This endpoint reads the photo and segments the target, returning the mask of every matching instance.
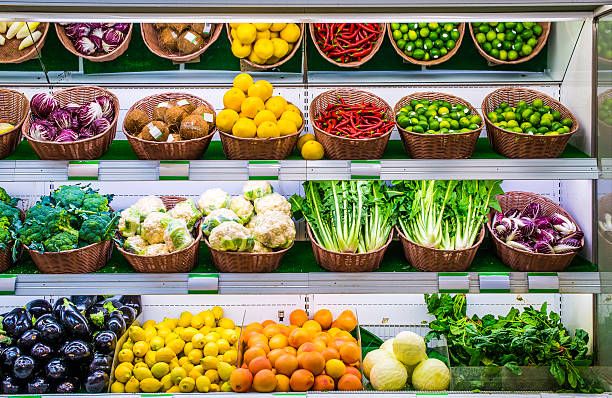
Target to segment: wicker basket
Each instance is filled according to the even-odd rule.
[[[64,274],[87,273],[95,272],[104,267],[111,256],[113,245],[111,241],[104,241],[81,248],[77,249],[59,252],[51,252],[39,253],[38,251],[28,249],[29,254],[37,267],[42,273],[53,274]]]
[[[57,91],[51,94],[58,100],[60,106],[64,106],[69,103],[73,102],[81,105],[93,101],[97,96],[105,95],[112,99],[115,112],[114,117],[108,130],[91,138],[86,139],[73,142],[58,142],[37,140],[29,136],[28,133],[32,120],[32,114],[27,118],[22,127],[22,132],[24,136],[28,141],[39,158],[43,160],[92,160],[101,157],[108,149],[116,134],[116,130],[119,113],[119,103],[117,97],[109,91],[100,87],[94,86],[78,86]]]
[[[11,268],[14,264],[12,254],[13,246],[15,242],[11,241],[6,245],[8,249],[4,250],[0,250],[0,272],[3,272]],[[23,250],[23,245],[20,245],[17,251],[17,259],[19,259]],[[24,211],[20,209],[20,218],[23,222],[25,218]]]
[[[463,133],[441,134],[424,134],[408,131],[402,128],[398,124],[398,129],[405,150],[408,155],[413,158],[438,159],[453,159],[470,158],[473,154],[475,147],[483,126],[481,122],[480,128]],[[434,92],[423,92],[412,94],[402,98],[394,107],[394,114],[397,115],[401,108],[409,104],[412,99],[441,100],[447,101],[453,104],[459,103],[469,107],[472,115],[479,115],[476,109],[470,103],[463,99],[449,94]]]
[[[116,49],[107,54],[91,55],[85,55],[78,52],[75,47],[70,38],[66,35],[64,27],[58,23],[55,23],[55,27],[59,40],[67,50],[77,56],[93,62],[101,62],[112,61],[124,53],[127,49],[132,36],[133,26],[132,22],[129,24],[129,28],[124,40]]]
[[[405,61],[415,64],[425,66],[431,66],[440,64],[450,59],[454,55],[456,54],[462,42],[464,36],[465,30],[465,23],[460,23],[458,27],[459,37],[453,49],[447,52],[447,54],[443,56],[436,59],[432,59],[428,61],[422,60],[418,60],[405,54],[397,45],[396,41],[394,40],[392,31],[390,26],[391,24],[387,22],[386,27],[387,33],[392,45],[395,50]]]
[[[481,47],[477,41],[475,35],[474,30],[471,23],[469,24],[469,28],[472,39],[479,53],[488,61],[489,65],[493,66],[500,65],[508,65],[519,64],[530,60],[536,56],[542,49],[545,45],[550,32],[551,22],[538,22],[536,23],[542,27],[542,34],[538,37],[538,41],[537,45],[533,48],[532,53],[525,57],[521,58],[511,61],[503,61],[495,58],[486,53]]]
[[[579,129],[579,123],[571,112],[559,102],[540,92],[529,89],[513,87],[505,87],[495,90],[486,96],[481,107],[486,126],[487,135],[494,150],[501,155],[511,158],[551,158],[560,157],[572,135]],[[532,135],[513,132],[494,125],[488,118],[487,114],[497,108],[501,102],[505,102],[514,107],[518,101],[532,102],[536,98],[543,99],[544,105],[550,105],[552,110],[558,110],[563,118],[570,118],[573,122],[571,131],[565,134],[557,135]]]
[[[197,265],[199,256],[200,242],[202,235],[201,229],[198,222],[193,228],[197,230],[197,235],[191,245],[181,250],[167,254],[152,256],[138,255],[130,253],[124,250],[119,244],[115,243],[117,250],[124,256],[127,261],[137,272],[146,273],[185,273],[190,271]],[[160,196],[167,210],[171,209],[177,204],[187,199],[183,197],[173,196]]]
[[[29,102],[25,95],[17,91],[8,89],[0,88],[0,121],[14,124],[14,128],[0,135],[0,159],[6,158],[12,154],[20,143],[22,138],[21,129],[29,111]]]
[[[215,24],[214,29],[206,40],[204,46],[195,52],[190,54],[182,55],[176,52],[171,52],[162,45],[159,38],[159,33],[151,23],[141,23],[141,33],[143,41],[149,50],[156,55],[179,63],[188,62],[197,58],[207,50],[219,37],[223,28],[223,24]]]
[[[232,252],[215,250],[211,247],[207,239],[203,238],[210,251],[213,264],[220,272],[233,273],[265,273],[275,271],[279,266],[286,252],[291,249],[293,243],[287,248],[277,251],[265,253]]]
[[[516,271],[527,272],[547,272],[562,271],[569,266],[573,259],[577,255],[577,251],[561,254],[550,254],[532,253],[513,248],[502,241],[492,232],[491,224],[494,213],[493,210],[489,215],[489,220],[487,227],[492,238],[497,255],[501,260],[505,264]],[[544,215],[549,216],[555,213],[562,214],[573,222],[578,226],[571,216],[558,205],[549,199],[529,192],[511,191],[497,197],[503,212],[513,208],[523,209],[529,203],[537,203],[541,205]],[[584,238],[580,241],[584,246]]]
[[[391,122],[395,122],[395,118],[391,108],[384,100],[368,92],[352,89],[344,88],[340,88],[324,92],[313,99],[309,107],[309,112],[310,122],[315,132],[316,140],[321,143],[325,151],[325,155],[328,159],[339,160],[351,160],[378,159],[382,157],[391,134],[392,128],[386,133],[378,137],[370,139],[351,139],[330,134],[316,127],[315,123],[315,119],[319,113],[325,111],[328,105],[336,103],[339,97],[342,97],[347,104],[351,104],[372,103],[380,107],[384,107],[388,109],[387,114]]]
[[[40,31],[42,34],[41,38],[32,46],[25,50],[19,51],[18,47],[22,40],[17,39],[15,40],[13,39],[5,44],[5,46],[13,46],[16,51],[13,52],[14,57],[10,58],[0,58],[0,64],[5,63],[20,63],[36,58],[39,54],[45,42],[49,29],[49,22],[41,22],[35,31]],[[14,44],[10,42],[13,40]]]
[[[476,241],[470,248],[457,250],[444,250],[426,247],[411,241],[396,227],[402,245],[404,254],[408,262],[416,269],[427,272],[456,272],[465,271],[471,266],[479,247],[484,239],[485,229],[484,224]]]
[[[386,24],[381,23],[382,32],[375,43],[370,53],[358,61],[354,61],[345,63],[336,62],[336,61],[328,57],[320,48],[316,40],[314,29],[314,24],[310,23],[309,28],[311,38],[317,50],[322,57],[329,62],[337,66],[347,68],[357,68],[370,60],[377,53],[381,46],[384,40],[385,36]]]
[[[315,259],[319,266],[331,272],[365,272],[374,271],[380,267],[385,253],[393,237],[393,231],[390,232],[389,237],[385,245],[373,252],[361,253],[342,253],[330,251],[320,246],[316,241],[313,236],[310,226],[308,224],[307,229],[308,237],[311,243]]]
[[[249,69],[256,71],[260,71],[273,69],[278,67],[285,63],[294,56],[301,45],[304,36],[305,26],[303,22],[299,24],[300,31],[300,35],[298,40],[294,44],[292,51],[290,52],[281,59],[275,63],[271,64],[267,64],[263,65],[254,63],[247,58],[240,59],[241,63],[248,65]],[[226,22],[226,32],[228,38],[231,44],[233,40],[230,31],[230,24]]]
[[[244,138],[235,136],[229,133],[219,131],[225,156],[227,159],[236,160],[279,160],[286,159],[292,152],[295,147],[301,133],[304,129],[305,125],[305,119],[304,114],[300,111],[303,123],[299,130],[295,134],[272,138]]]
[[[216,127],[205,137],[190,140],[171,142],[157,142],[144,140],[132,135],[128,134],[124,122],[123,130],[132,148],[139,159],[146,160],[194,160],[201,159],[208,147],[216,131]],[[156,105],[162,102],[175,102],[179,100],[186,99],[196,106],[205,105],[213,112],[213,121],[217,116],[211,104],[204,100],[194,95],[186,93],[165,93],[161,94],[156,94],[142,99],[137,102],[129,109],[127,114],[136,109],[142,110],[151,118]]]

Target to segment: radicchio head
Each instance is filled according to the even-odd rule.
[[[127,34],[129,30],[130,24],[128,23],[116,23],[118,24],[114,24],[114,29],[115,29],[123,33],[123,34]]]
[[[43,119],[33,121],[28,130],[28,135],[34,139],[42,141],[52,141],[55,137],[57,133],[57,128],[50,122]]]
[[[78,140],[78,135],[74,130],[70,129],[64,129],[60,131],[59,132],[55,139],[56,142],[72,142]]]
[[[71,113],[68,111],[60,108],[52,112],[49,116],[49,120],[55,124],[60,130],[64,129],[68,129],[73,127],[73,119]]]
[[[101,107],[103,115],[103,117],[110,119],[114,118],[114,108],[112,100],[108,97],[108,96],[104,95],[103,96],[99,96],[95,98],[95,100]]]
[[[565,216],[556,212],[551,218],[551,222],[555,230],[559,232],[563,236],[570,235],[568,234],[576,232],[577,228],[575,224]]]
[[[521,213],[519,209],[515,208],[514,208],[507,210],[504,214],[504,216],[507,218],[516,218],[520,217]]]
[[[51,94],[47,93],[38,93],[33,96],[30,102],[30,106],[33,113],[40,118],[45,118],[51,114],[55,110],[59,107],[59,103]]]
[[[84,127],[78,130],[78,139],[87,139],[93,137],[94,135],[89,127]]]
[[[121,32],[115,29],[108,29],[104,34],[102,38],[102,47],[105,52],[109,53],[115,50],[124,39],[125,35]]]
[[[76,103],[72,102],[64,106],[63,108],[71,113],[73,117],[77,117],[79,109],[80,109],[80,105]]]
[[[528,237],[532,235],[536,229],[536,225],[532,219],[527,217],[522,217],[516,220],[516,221],[521,233],[524,237]]]
[[[534,221],[538,229],[547,228],[552,228],[552,225],[550,221],[550,217],[545,216],[541,216],[537,218]]]
[[[554,252],[553,248],[550,244],[550,243],[543,241],[538,241],[534,246],[534,250],[536,253],[547,254],[554,254]]]
[[[101,106],[95,101],[92,102],[81,107],[79,111],[79,120],[82,127],[86,127],[90,125],[94,120],[102,118],[103,114]]]
[[[554,252],[557,253],[565,253],[578,250],[582,247],[581,241],[578,240],[573,238],[564,238],[553,247]]]
[[[545,242],[551,244],[552,244],[556,241],[554,230],[550,229],[539,229],[530,237],[537,242]]]
[[[91,29],[88,23],[71,23],[64,27],[66,35],[72,39],[73,41],[79,39],[77,38],[83,37],[89,35]]]
[[[535,219],[541,216],[542,212],[541,205],[537,203],[533,202],[524,207],[522,214],[521,212],[522,217],[526,217],[528,218]]]
[[[96,29],[93,33],[88,36],[89,40],[95,45],[96,49],[96,51],[101,50],[102,50],[102,38],[94,33],[97,31],[100,31],[101,33],[101,29]]]
[[[528,242],[524,241],[508,241],[510,242],[506,242],[506,244],[516,249],[528,252],[533,252],[533,249]]]
[[[80,53],[84,55],[93,55],[96,51],[97,48],[90,38],[84,36],[77,39],[75,43],[75,49]]]
[[[93,121],[89,128],[90,128],[92,135],[97,135],[102,133],[109,129],[111,125],[107,118],[101,118]]]

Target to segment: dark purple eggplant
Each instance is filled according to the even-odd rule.
[[[88,393],[100,393],[106,390],[108,386],[109,378],[108,374],[102,371],[96,371],[88,376],[84,384],[85,388]]]
[[[4,316],[2,323],[3,329],[9,337],[17,338],[21,336],[24,332],[32,327],[32,323],[30,317],[28,313],[24,308],[19,307],[14,309]]]
[[[26,390],[21,386],[21,381],[11,376],[5,376],[2,381],[2,393],[7,394],[16,394]]]
[[[119,301],[123,303],[123,304],[132,308],[136,311],[136,317],[141,313],[142,309],[142,301],[141,296],[137,295],[122,295],[124,296],[120,296]]]
[[[58,319],[60,319],[60,310],[64,303],[64,300],[69,300],[69,298],[67,297],[60,297],[53,305],[53,315]]]
[[[50,383],[43,377],[39,376],[27,382],[27,392],[30,394],[44,394],[50,391]]]
[[[115,296],[105,299],[102,304],[105,308],[109,309],[109,312],[112,312],[113,310],[118,308],[124,305],[119,299],[119,298]]]
[[[132,324],[135,319],[137,315],[136,310],[133,308],[129,306],[123,305],[125,306],[120,307],[119,310],[122,314],[122,316],[126,324],[126,327],[128,327]]]
[[[37,319],[43,315],[52,313],[53,309],[51,305],[47,300],[41,299],[36,299],[31,301],[26,304],[25,308],[29,314],[33,317]]]
[[[71,360],[75,361],[87,359],[91,356],[91,351],[89,345],[83,341],[75,340],[66,343],[62,348],[62,352],[65,357]]]
[[[106,324],[106,329],[112,331],[117,336],[122,336],[126,329],[126,325],[124,320],[122,316],[113,316],[108,319],[108,320]]]
[[[67,368],[63,360],[57,358],[51,360],[46,364],[45,369],[45,373],[47,377],[51,379],[60,380],[64,378],[67,374]]]
[[[111,373],[110,372],[112,368],[113,359],[112,355],[108,355],[100,353],[95,353],[91,362],[89,366],[89,372],[92,373],[99,370],[107,373]]]
[[[75,305],[65,298],[64,303],[61,307],[59,320],[66,333],[76,338],[85,339],[89,339],[91,334],[88,323],[83,314],[81,314]]]
[[[76,296],[72,296],[70,297],[70,301],[74,304],[79,311],[84,314],[95,302],[96,296],[85,296],[80,295]]]
[[[2,354],[1,361],[2,366],[6,369],[10,369],[13,365],[16,359],[21,356],[21,352],[19,348],[15,346],[13,346],[5,349]]]
[[[79,391],[79,383],[77,379],[75,378],[72,378],[65,380],[60,383],[56,386],[55,391],[57,393],[63,394],[76,393]]]
[[[29,378],[32,374],[36,365],[34,358],[27,356],[20,356],[14,361],[13,366],[13,376],[19,379],[25,379]]]
[[[64,331],[62,327],[58,321],[51,315],[44,315],[38,319],[35,325],[35,329],[40,332],[41,337],[42,341],[49,345],[58,346],[61,342],[64,336]]]
[[[30,354],[35,360],[42,363],[46,359],[50,358],[53,353],[53,349],[49,346],[43,343],[36,343],[31,349]]]
[[[21,335],[17,342],[17,346],[24,352],[28,352],[31,348],[35,344],[41,341],[42,337],[39,331],[35,329],[29,329]]]
[[[117,337],[115,333],[109,330],[100,332],[95,336],[94,341],[94,351],[105,354],[114,353],[117,341]]]

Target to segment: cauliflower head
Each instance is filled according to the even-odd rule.
[[[273,250],[261,244],[259,241],[255,240],[254,246],[251,252],[256,253],[264,253],[273,252]]]
[[[251,218],[250,220],[245,226],[251,233],[252,234],[256,224],[256,221],[258,217],[255,213]]]
[[[252,201],[257,198],[262,197],[273,192],[271,185],[266,181],[248,181],[243,187],[243,196],[247,199]]]
[[[150,214],[154,212],[165,212],[166,208],[161,198],[151,195],[139,199],[132,207],[140,214],[142,222]]]
[[[194,240],[184,219],[173,219],[169,221],[163,235],[164,241],[170,252],[181,250],[190,246]]]
[[[239,216],[243,224],[247,223],[251,218],[253,214],[254,209],[253,204],[242,196],[233,196],[230,201],[229,209],[233,211],[237,215]]]
[[[133,206],[121,212],[121,216],[118,224],[118,228],[120,232],[123,237],[132,237],[139,234],[141,221],[141,216],[139,212]]]
[[[173,218],[178,219],[183,219],[186,224],[188,229],[191,230],[197,222],[202,216],[202,214],[197,207],[195,203],[192,199],[188,199],[184,201],[177,204],[168,212]]]
[[[144,255],[146,251],[147,246],[147,242],[140,236],[129,236],[125,241],[123,247],[127,252],[139,255]]]
[[[153,244],[149,246],[146,247],[145,251],[145,255],[148,256],[154,256],[158,255],[169,254],[170,252],[166,244],[164,243],[159,243],[157,244]]]
[[[290,216],[283,212],[274,210],[272,210],[258,216],[253,233],[254,237],[263,245],[269,248],[286,248],[290,246],[294,240],[296,235],[296,230],[295,225]]]
[[[224,222],[231,221],[236,222],[242,224],[240,217],[231,210],[226,208],[222,208],[213,211],[205,217],[202,226],[202,230],[205,235],[209,236],[214,228]]]
[[[255,199],[254,203],[254,207],[255,211],[259,216],[269,211],[279,211],[291,216],[291,205],[285,197],[277,193],[273,193],[268,195]]]
[[[198,206],[204,215],[208,215],[213,211],[217,209],[224,208],[228,208],[230,201],[230,195],[225,192],[219,188],[213,188],[205,191],[200,197],[198,201]]]
[[[171,216],[166,213],[160,212],[153,212],[148,215],[143,222],[141,226],[141,234],[142,238],[146,240],[150,245],[162,243],[164,242],[164,234],[166,227],[171,220],[173,220]]]
[[[247,252],[253,249],[255,241],[248,230],[244,226],[237,222],[231,221],[227,221],[220,224],[213,229],[209,237],[209,242],[211,247],[216,250],[223,251],[232,251]]]

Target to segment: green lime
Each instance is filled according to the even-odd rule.
[[[488,54],[490,54],[491,50],[492,50],[492,46],[490,42],[485,42],[482,46],[483,50]]]
[[[476,41],[480,44],[482,44],[486,42],[486,35],[483,33],[477,33],[475,37],[476,37]]]
[[[490,26],[487,24],[481,24],[478,28],[479,32],[486,33],[490,31]]]
[[[489,112],[487,115],[487,117],[491,122],[496,123],[498,120],[498,114],[494,112]]]
[[[410,30],[406,33],[408,33],[408,37],[410,41],[415,41],[418,37],[417,32],[414,30]]]
[[[497,33],[496,36],[497,39],[503,42],[504,41],[506,36],[505,33]]]
[[[512,60],[516,60],[518,58],[518,54],[517,51],[513,50],[510,50],[508,53],[508,59],[512,61]]]
[[[420,49],[424,48],[423,47],[424,41],[420,38],[415,41],[415,46]]]
[[[392,30],[396,30],[400,29],[400,23],[391,23],[390,25]]]
[[[456,42],[453,40],[448,40],[445,44],[445,46],[447,50],[451,50],[456,46]]]
[[[544,100],[537,98],[532,101],[532,106],[536,108],[540,108],[544,106],[543,101]]]
[[[454,30],[450,32],[451,39],[455,40],[456,42],[459,39],[460,35],[458,30],[456,29],[454,29]]]
[[[409,28],[407,24],[402,24],[399,29],[403,33],[407,33],[409,30]]]
[[[538,42],[539,41],[535,38],[533,37],[529,39],[526,44],[532,47],[533,48],[537,46]]]
[[[404,49],[406,45],[406,41],[402,39],[401,39],[396,42],[398,43],[396,43],[399,48],[403,50]]]
[[[402,32],[401,32],[398,30],[393,30],[393,31],[392,35],[394,40],[396,41],[402,38]]]
[[[422,60],[425,56],[425,52],[422,49],[418,48],[413,52],[413,57],[418,60]]]
[[[429,32],[430,32],[428,28],[426,27],[422,28],[421,28],[419,32],[420,37],[425,38],[429,36]]]
[[[561,114],[558,110],[555,110],[550,113],[552,114],[555,121],[559,121],[560,120],[562,115]]]
[[[567,127],[571,127],[573,123],[571,118],[564,118],[561,122],[562,125]]]

